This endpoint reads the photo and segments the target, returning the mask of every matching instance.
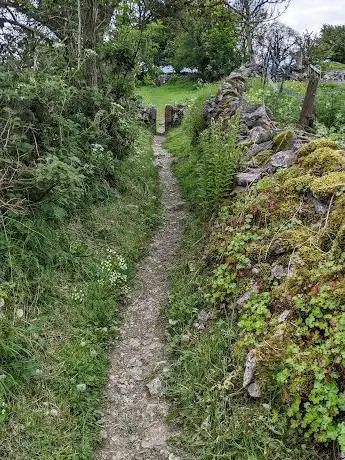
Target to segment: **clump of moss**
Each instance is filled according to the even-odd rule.
[[[339,253],[344,251],[345,249],[345,224],[343,224],[338,231],[336,238],[334,243],[333,250],[339,252]]]
[[[336,171],[340,171],[345,169],[345,152],[341,150],[335,150],[329,147],[323,147],[316,150],[303,159],[301,166],[308,169],[311,174],[316,175],[322,175],[327,172]]]
[[[313,181],[313,177],[309,174],[301,174],[301,169],[300,171],[300,175],[287,179],[283,185],[283,188],[287,191],[291,191],[302,192],[310,190],[311,182]]]
[[[278,234],[275,240],[270,247],[273,252],[293,251],[300,248],[304,246],[310,246],[312,241],[315,245],[315,240],[317,236],[315,231],[311,227],[304,225],[302,225],[295,228],[285,230]]]
[[[299,150],[298,155],[300,157],[304,157],[312,153],[316,150],[326,147],[328,147],[334,150],[338,150],[338,143],[334,141],[329,139],[321,138],[323,139],[318,139],[304,146]]]
[[[293,131],[289,130],[286,130],[276,135],[273,139],[273,151],[276,152],[287,150],[291,149],[293,140],[294,139],[294,135]]]
[[[262,165],[268,162],[272,156],[273,153],[272,150],[264,150],[256,155],[253,159],[252,163],[254,164],[252,165],[258,166]]]
[[[316,178],[312,180],[310,184],[310,188],[314,196],[322,198],[326,198],[331,196],[345,188],[345,172],[343,171],[341,172],[331,172],[321,177]]]
[[[342,194],[342,195],[336,198],[332,211],[330,214],[328,222],[328,229],[334,233],[338,231],[338,229],[342,226],[345,219],[344,211],[345,209],[345,194]]]

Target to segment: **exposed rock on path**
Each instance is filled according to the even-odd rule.
[[[164,327],[161,323],[161,309],[169,295],[168,277],[182,234],[182,224],[185,215],[176,180],[171,171],[171,157],[162,147],[163,137],[156,136],[154,140],[154,150],[162,185],[162,199],[165,216],[164,224],[151,243],[149,254],[139,267],[135,281],[135,287],[129,298],[124,315],[120,338],[110,356],[108,395],[105,411],[104,436],[104,446],[96,456],[96,460],[149,460],[178,459],[167,447],[167,441],[170,434],[165,421],[168,411],[167,403],[162,396],[161,375],[166,365],[166,358],[164,352]]]

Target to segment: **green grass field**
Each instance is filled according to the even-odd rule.
[[[205,85],[199,83],[195,80],[188,79],[183,77],[181,78],[174,78],[166,84],[161,86],[157,86],[151,85],[138,87],[137,94],[141,96],[145,105],[153,105],[157,107],[159,120],[163,120],[164,116],[164,111],[165,105],[169,104],[188,103],[194,101],[205,87],[214,88],[214,92],[215,94],[220,84],[219,82]]]
[[[255,102],[265,103],[272,111],[276,120],[281,127],[294,127],[298,120],[307,86],[306,82],[287,81],[284,85],[284,90],[282,94],[275,93],[269,85],[264,85],[260,79],[252,79],[247,94],[250,101]],[[318,88],[316,103],[316,120],[315,127],[320,135],[334,138],[343,143],[345,138],[344,134],[345,128],[345,84],[321,83]]]

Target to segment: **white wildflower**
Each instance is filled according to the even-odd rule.
[[[77,391],[81,392],[85,392],[87,388],[87,385],[83,383],[80,384],[77,385],[77,387],[76,385]]]
[[[17,309],[16,311],[16,315],[18,319],[23,318],[24,314],[24,310],[22,309]]]

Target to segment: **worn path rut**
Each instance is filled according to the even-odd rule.
[[[185,214],[176,179],[171,170],[171,157],[162,147],[163,136],[155,136],[154,141],[154,152],[162,186],[162,200],[164,212],[164,224],[157,233],[150,246],[149,254],[141,264],[136,276],[134,289],[130,295],[125,309],[120,338],[110,356],[110,365],[104,428],[104,445],[96,455],[96,460],[176,460],[180,459],[169,448],[167,443],[170,433],[165,421],[168,411],[168,405],[162,393],[162,375],[167,367],[164,345],[164,325],[161,319],[162,309],[168,298],[169,292],[169,275],[182,236],[183,222]]]

